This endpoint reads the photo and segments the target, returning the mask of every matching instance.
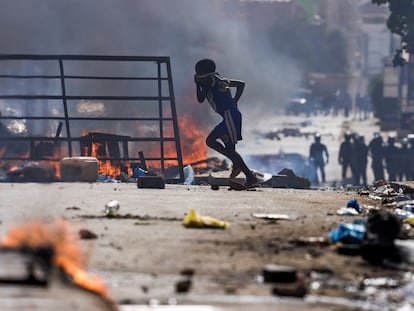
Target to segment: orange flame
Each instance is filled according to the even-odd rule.
[[[205,130],[202,130],[197,123],[193,120],[188,113],[180,118],[180,135],[182,147],[183,161],[186,164],[203,160],[207,158],[207,146],[205,142],[205,138],[207,137]]]
[[[60,170],[60,165],[59,160],[61,159],[62,147],[59,146],[59,148],[54,148],[50,150],[53,154],[45,156],[45,160],[35,161],[38,163],[46,166],[50,168],[53,168],[55,177],[58,179],[61,177]],[[20,169],[22,165],[22,160],[6,160],[2,161],[0,160],[0,166],[5,166],[8,172],[15,170]],[[7,147],[2,147],[0,150],[0,159],[2,158],[7,151]],[[30,160],[29,152],[18,155],[19,157],[26,158]]]
[[[118,177],[121,173],[122,169],[121,167],[121,163],[116,164],[111,162],[110,160],[99,160],[100,155],[98,150],[105,150],[105,146],[104,143],[98,142],[93,142],[91,146],[91,153],[90,153],[92,157],[98,158],[99,167],[98,168],[98,173],[114,177],[114,178]],[[132,169],[129,161],[123,161],[122,166],[126,168],[128,175],[132,175]],[[89,154],[88,146],[85,146],[83,150],[84,154]],[[82,135],[86,135],[90,131],[84,130]]]
[[[182,153],[182,158],[184,165],[188,164],[206,159],[207,157],[207,146],[205,143],[206,133],[191,116],[191,114],[185,114],[179,118],[179,130]],[[177,151],[174,143],[164,144],[164,158],[177,158]],[[159,146],[153,144],[153,148],[148,148],[145,152],[146,157],[150,157],[159,155]],[[165,128],[165,137],[169,138],[174,137],[173,126]],[[179,165],[175,160],[168,160],[164,162],[166,166]],[[156,167],[160,163],[156,161],[147,161],[147,165],[151,167]]]
[[[54,251],[54,256],[53,260],[55,264],[63,269],[66,273],[72,277],[74,283],[86,289],[96,293],[109,300],[109,293],[103,281],[98,277],[91,277],[84,271],[85,259],[78,245],[75,240],[75,236],[69,232],[69,228],[68,223],[64,220],[59,220],[52,224],[48,225],[38,222],[33,221],[18,227],[14,227],[10,229],[7,235],[0,240],[0,247],[7,248],[26,248],[35,249],[41,247],[53,247]]]

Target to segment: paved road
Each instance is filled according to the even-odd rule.
[[[32,219],[50,223],[62,217],[67,220],[75,234],[81,229],[91,230],[99,237],[95,240],[83,240],[79,242],[88,260],[88,271],[101,277],[105,282],[114,300],[125,310],[145,310],[142,306],[150,302],[164,304],[173,303],[199,305],[201,310],[274,310],[288,310],[309,309],[313,310],[358,309],[360,301],[355,297],[351,300],[346,299],[345,286],[336,290],[333,295],[313,289],[303,298],[293,298],[271,295],[272,285],[259,282],[263,266],[270,263],[291,265],[302,271],[330,271],[332,279],[358,280],[373,273],[382,277],[385,272],[380,269],[374,271],[359,258],[350,259],[325,248],[294,247],[296,241],[302,237],[327,237],[328,231],[347,219],[336,215],[336,210],[346,205],[347,200],[355,197],[355,193],[345,191],[277,189],[267,188],[244,192],[228,191],[225,186],[214,192],[207,186],[167,185],[166,189],[138,189],[135,184],[83,183],[18,184],[0,183],[0,236],[4,236],[10,228]],[[332,160],[327,169],[329,181],[339,178],[339,167],[335,163],[341,133],[347,120],[320,117],[312,120],[313,126],[324,135],[323,139],[330,149]],[[240,146],[241,152],[269,152],[282,149],[286,152],[300,152],[306,154],[311,141],[303,138],[284,138],[280,141],[253,140],[254,132],[248,132]],[[190,229],[182,227],[183,217],[193,208],[200,213],[230,222],[232,226],[228,230]],[[104,206],[111,200],[119,200],[121,218],[111,219],[104,217]],[[186,270],[193,271],[192,285],[188,293],[181,294],[176,292],[176,284],[185,278],[182,273]],[[272,222],[253,218],[252,213],[266,213],[287,215],[293,220]],[[372,121],[349,125],[370,133],[375,126]],[[0,304],[12,306],[14,300],[0,292]],[[49,299],[57,299],[48,292],[36,291],[36,295]],[[30,295],[34,293],[26,288],[19,296]],[[74,299],[67,296],[60,299]]]
[[[273,154],[282,152],[287,153],[298,153],[307,157],[309,154],[309,149],[314,140],[312,136],[288,137],[281,136],[281,140],[271,140],[263,138],[258,133],[264,134],[268,132],[275,131],[285,128],[297,128],[303,133],[312,133],[319,132],[322,136],[321,142],[326,144],[330,155],[330,160],[326,167],[327,185],[331,184],[335,182],[341,183],[341,168],[337,161],[340,143],[343,141],[343,134],[348,130],[357,133],[362,133],[365,137],[366,144],[373,138],[373,133],[379,131],[379,127],[375,119],[371,119],[360,121],[356,119],[350,118],[326,116],[303,117],[289,116],[276,116],[267,121],[255,123],[246,120],[246,128],[243,134],[244,140],[239,143],[238,149],[242,155],[255,154]],[[373,183],[373,176],[369,160],[367,174],[368,183]],[[350,171],[347,177],[351,177]],[[387,133],[383,133],[385,138]],[[274,174],[278,172],[270,172]]]
[[[342,219],[334,213],[339,206],[344,206],[352,194],[347,192],[266,188],[243,192],[229,191],[223,186],[216,192],[205,186],[167,185],[166,189],[138,189],[135,184],[115,184],[93,183],[10,184],[4,183],[0,185],[0,191],[4,194],[0,203],[0,232],[2,236],[12,227],[33,219],[49,223],[61,217],[68,220],[74,233],[81,229],[87,229],[98,235],[97,240],[82,240],[80,244],[89,262],[88,271],[102,277],[115,301],[122,305],[135,305],[135,309],[125,306],[126,310],[139,310],[138,305],[144,305],[151,301],[157,301],[161,304],[172,303],[213,306],[223,310],[275,310],[296,310],[303,308],[315,310],[332,310],[335,305],[346,311],[345,303],[354,308],[358,301],[352,302],[342,298],[324,297],[330,302],[323,302],[313,292],[304,298],[279,297],[271,295],[272,285],[258,282],[265,264],[288,264],[307,271],[314,269],[327,269],[333,271],[333,277],[341,277],[342,273],[360,275],[366,271],[358,259],[352,268],[347,260],[328,249],[311,251],[307,248],[293,247],[292,241],[304,236],[327,236],[328,230],[336,226]],[[200,229],[189,229],[182,226],[183,218],[192,207],[202,214],[228,221],[232,224],[228,230]],[[103,208],[110,200],[118,200],[123,218],[111,219],[104,217]],[[181,294],[176,292],[176,284],[185,278],[182,274],[184,270],[193,270],[192,287],[188,293]],[[267,213],[288,215],[292,221],[270,222],[252,217],[252,213]],[[9,298],[0,294],[0,302],[10,302]],[[44,299],[55,299],[46,290]],[[31,291],[24,291],[20,295],[31,295]]]

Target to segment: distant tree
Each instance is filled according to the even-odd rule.
[[[386,108],[384,104],[383,89],[383,76],[382,74],[379,74],[372,76],[369,82],[368,88],[368,92],[371,99],[373,110],[375,117],[381,118],[384,113],[386,112]]]
[[[403,65],[405,61],[402,56],[403,51],[404,51],[410,54],[414,54],[414,1],[410,0],[372,0],[372,4],[383,5],[388,5],[389,10],[390,14],[386,22],[388,28],[391,32],[400,36],[401,40],[401,45],[400,49],[397,49],[394,55],[393,62],[394,66],[399,66]]]

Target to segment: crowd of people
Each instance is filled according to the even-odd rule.
[[[414,180],[414,135],[409,135],[397,141],[395,137],[390,134],[385,141],[380,133],[375,133],[372,139],[366,144],[365,137],[361,134],[346,132],[343,139],[340,143],[338,155],[338,164],[341,165],[341,176],[344,183],[351,184],[355,186],[368,186],[367,174],[368,166],[368,159],[370,158],[371,167],[375,181],[382,180],[395,181]],[[320,181],[325,182],[325,171],[324,166],[328,163],[329,155],[326,145],[321,143],[320,134],[315,134],[315,141],[311,144],[309,156],[314,178],[311,182],[318,183]],[[318,176],[318,172],[321,177],[319,180]]]

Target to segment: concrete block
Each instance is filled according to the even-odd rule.
[[[99,168],[98,160],[94,157],[68,157],[61,160],[60,165],[60,172],[62,181],[71,182],[81,181],[86,182],[93,182],[97,180],[98,174],[98,166]]]
[[[151,176],[145,175],[147,176],[139,176],[137,180],[137,187],[140,188],[147,188],[164,189],[165,187],[165,180],[163,176]]]
[[[22,171],[23,175],[23,181],[26,182],[53,182],[55,179],[55,172],[53,168],[44,166],[37,165],[35,166],[30,166],[24,167]]]

